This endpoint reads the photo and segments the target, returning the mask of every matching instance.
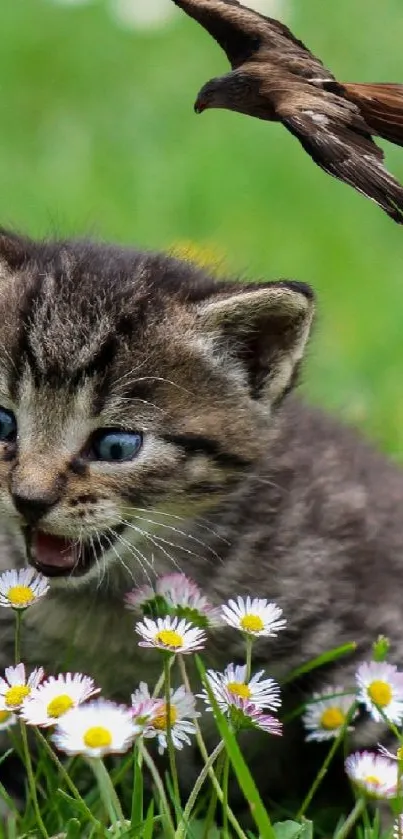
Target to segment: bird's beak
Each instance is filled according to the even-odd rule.
[[[194,106],[194,110],[196,114],[200,114],[201,113],[205,110],[206,106],[201,103],[202,102],[196,101],[195,105]]]

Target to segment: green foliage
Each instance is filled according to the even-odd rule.
[[[1,6],[0,95],[0,221],[36,235],[92,235],[148,247],[171,247],[174,243],[195,242],[222,255],[230,270],[264,278],[292,276],[312,283],[318,294],[319,321],[305,382],[305,392],[315,401],[338,410],[347,419],[363,427],[387,449],[399,457],[403,454],[402,330],[403,322],[403,265],[402,230],[369,201],[316,168],[295,139],[281,127],[217,110],[197,117],[191,107],[202,82],[226,69],[226,60],[214,42],[194,23],[179,14],[168,28],[143,32],[119,28],[108,14],[108,0],[62,6],[49,0],[3,0]],[[401,0],[344,0],[331,4],[313,0],[290,2],[289,24],[341,79],[364,81],[403,81],[401,50],[403,31]],[[388,165],[403,182],[403,151],[386,143]]]

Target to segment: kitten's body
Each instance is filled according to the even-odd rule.
[[[135,583],[144,584],[153,569],[157,575],[178,566],[197,582],[214,603],[247,593],[275,600],[284,610],[288,627],[275,639],[260,639],[255,646],[255,663],[279,679],[308,659],[350,640],[359,642],[358,657],[369,656],[372,642],[381,632],[391,638],[395,660],[403,660],[403,624],[399,583],[403,568],[403,473],[338,424],[286,394],[304,348],[312,313],[310,290],[295,283],[248,287],[217,284],[198,271],[173,260],[82,245],[43,246],[4,237],[0,244],[3,261],[3,292],[0,296],[0,404],[16,413],[19,436],[14,448],[4,447],[0,487],[1,502],[15,526],[18,540],[6,535],[0,559],[2,569],[25,562],[18,528],[25,520],[15,507],[24,503],[31,524],[63,537],[102,531],[105,521],[110,537],[123,519],[128,527],[112,545],[106,565],[103,556],[83,578],[56,580],[49,597],[26,613],[23,659],[43,665],[49,670],[76,669],[92,674],[108,695],[126,699],[141,679],[152,684],[159,672],[158,655],[137,647],[133,615],[122,607],[123,595]],[[289,743],[299,737],[290,725],[282,741],[259,737],[259,762],[272,797],[281,793],[281,783],[306,784],[306,761],[289,760]],[[143,430],[143,452],[129,464],[101,464],[87,456],[87,441],[94,429],[115,426]],[[305,694],[323,684],[351,685],[355,662],[350,660],[308,677],[284,692],[285,707],[299,705]],[[243,656],[242,640],[235,631],[218,630],[213,634],[206,653],[208,662],[220,667]],[[9,625],[2,633],[3,666],[12,660],[12,633],[8,610],[0,611],[0,621]],[[370,743],[376,737],[367,726],[358,728],[357,742]],[[47,502],[45,514],[34,523],[31,503]]]

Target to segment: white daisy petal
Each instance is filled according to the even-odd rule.
[[[229,664],[223,673],[211,670],[207,671],[207,677],[219,707],[224,712],[228,710],[228,696],[237,696],[252,703],[258,709],[267,708],[273,710],[277,709],[281,706],[280,688],[272,678],[261,681],[264,671],[259,671],[246,683],[246,665],[239,665]],[[200,696],[205,701],[208,710],[212,710],[208,694],[205,688]]]
[[[56,724],[60,718],[95,694],[99,693],[99,688],[95,687],[93,680],[89,677],[79,673],[75,674],[60,674],[56,677],[51,676],[34,690],[22,704],[21,715],[25,722],[31,725],[42,726],[46,727]]]
[[[399,672],[396,666],[385,662],[377,662],[365,662],[358,667],[356,674],[356,679],[358,686],[357,700],[364,704],[374,720],[381,723],[385,718],[396,725],[403,721],[403,673]]]
[[[24,701],[40,683],[44,676],[44,672],[43,668],[37,668],[28,676],[26,676],[25,666],[22,662],[17,665],[6,668],[5,673],[5,678],[0,677],[0,711],[14,711],[19,709]]]
[[[164,618],[158,618],[155,620],[145,617],[143,621],[136,624],[135,630],[144,639],[139,642],[139,646],[148,647],[152,647],[175,653],[190,653],[203,648],[206,640],[206,636],[203,630],[198,629],[186,620],[168,616]]]
[[[30,568],[26,568],[21,570],[9,570],[0,574],[0,606],[21,610],[26,609],[46,594],[49,589],[48,581],[46,577]]]
[[[246,598],[238,597],[236,601],[231,599],[228,603],[222,606],[222,618],[229,625],[239,630],[248,635],[256,637],[262,636],[269,637],[273,637],[277,635],[278,631],[285,628],[286,624],[286,620],[281,618],[283,611],[280,607],[264,598],[252,598],[248,595]]]
[[[99,699],[85,705],[81,705],[66,713],[59,721],[52,739],[58,748],[70,755],[81,754],[91,757],[98,758],[110,753],[125,753],[133,742],[140,730],[134,723],[131,710],[103,699]]]
[[[385,757],[381,755],[367,752],[351,754],[345,761],[345,768],[348,776],[352,782],[368,795],[376,798],[385,799],[396,797],[397,793],[397,773],[396,764]]]
[[[329,687],[322,692],[313,694],[312,699],[312,703],[308,705],[306,710],[302,718],[304,725],[308,732],[306,739],[308,741],[321,741],[331,739],[338,736],[342,728],[345,724],[347,716],[355,700],[355,695],[341,695],[346,693],[344,689],[340,687]],[[346,730],[350,731],[354,729],[351,725]],[[354,718],[357,716],[358,711],[355,711]]]
[[[189,735],[193,735],[196,730],[193,720],[201,715],[195,708],[195,696],[186,690],[182,685],[175,691],[171,690],[170,701],[170,718],[172,741],[175,748],[181,750],[184,744],[191,744]],[[161,699],[148,720],[142,734],[147,738],[156,737],[158,744],[158,750],[161,755],[167,747],[167,738],[168,716],[166,701]]]

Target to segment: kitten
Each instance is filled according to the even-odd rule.
[[[310,331],[315,304],[311,288],[299,282],[248,284],[217,281],[198,268],[169,257],[80,242],[37,243],[2,231],[0,237],[0,501],[4,512],[0,569],[25,564],[24,540],[28,542],[31,563],[51,578],[51,595],[25,614],[23,658],[50,671],[76,669],[92,675],[109,696],[127,699],[141,678],[152,684],[160,672],[158,654],[138,648],[132,617],[121,605],[125,591],[175,567],[191,576],[215,604],[237,594],[267,596],[282,606],[288,627],[276,638],[256,642],[254,664],[281,680],[292,668],[337,645],[354,640],[359,643],[357,656],[315,673],[284,690],[284,708],[296,707],[307,693],[326,684],[352,685],[357,659],[370,655],[371,644],[380,632],[390,637],[397,662],[403,658],[403,624],[400,587],[403,562],[403,474],[349,431],[318,411],[309,409],[290,395]],[[284,738],[248,738],[246,746],[272,799],[289,789],[306,791],[309,780],[307,762],[321,747],[312,744],[299,759],[300,723],[285,725]],[[219,630],[207,647],[208,663],[220,667],[243,658],[243,643],[236,631]],[[0,610],[3,667],[12,661],[13,624],[8,610]],[[367,725],[359,727],[355,741],[364,745],[379,739]],[[194,755],[190,747],[184,755],[190,762]]]

